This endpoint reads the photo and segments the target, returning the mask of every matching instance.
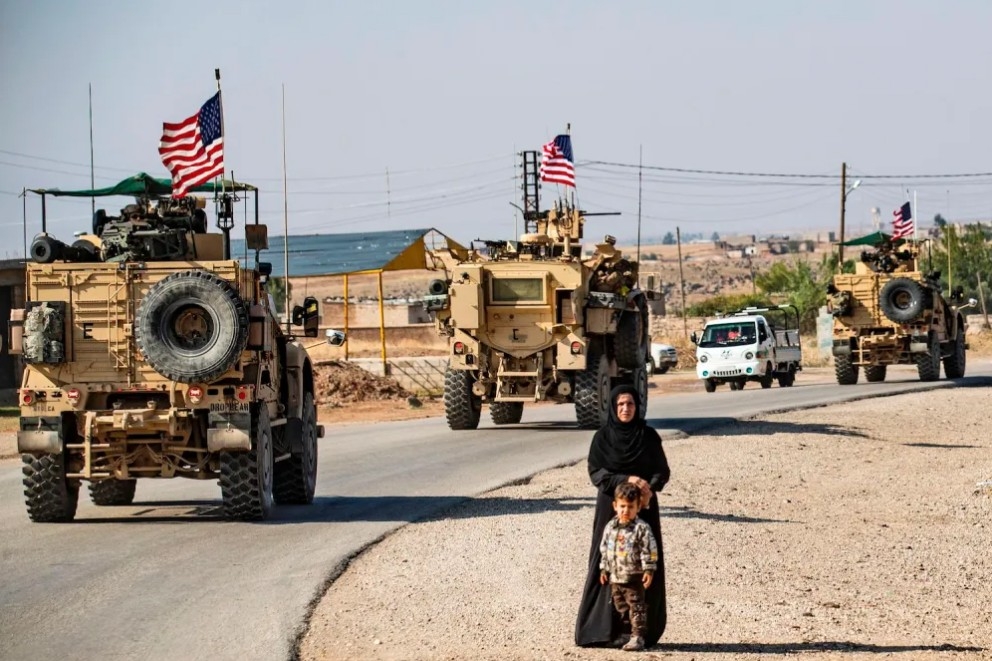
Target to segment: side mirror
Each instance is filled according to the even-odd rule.
[[[341,331],[333,329],[327,329],[325,333],[327,342],[330,346],[340,346],[344,344],[346,340],[346,334]]]
[[[693,331],[690,337],[691,342],[694,344],[698,344],[698,337],[697,332]]]
[[[296,326],[303,326],[305,337],[317,337],[319,328],[319,312],[317,299],[314,297],[306,297],[304,301],[303,305],[294,306],[291,315],[291,323]]]

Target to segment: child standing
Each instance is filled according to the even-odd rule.
[[[613,507],[616,515],[605,527],[601,543],[600,584],[610,582],[613,605],[625,620],[629,619],[631,630],[631,638],[622,648],[627,651],[643,650],[647,619],[647,605],[645,599],[645,590],[651,585],[657,565],[658,555],[657,543],[648,524],[637,518],[642,498],[641,490],[633,483],[625,482],[617,486],[614,495]]]

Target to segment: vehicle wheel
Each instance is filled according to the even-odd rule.
[[[711,393],[715,392],[717,385],[715,381],[711,379],[706,379],[703,381],[704,389],[707,393]]]
[[[519,423],[522,417],[524,406],[524,402],[492,402],[490,405],[490,413],[493,423],[497,425],[515,424]]]
[[[666,373],[670,370],[670,366],[666,364],[660,367],[656,368],[655,373],[661,375]]]
[[[232,520],[253,521],[264,520],[270,515],[273,504],[273,456],[272,433],[268,412],[264,405],[253,404],[251,415],[251,430],[252,448],[248,451],[223,451],[220,456],[220,483],[225,517]]]
[[[850,356],[844,355],[834,355],[836,381],[840,385],[852,385],[857,384],[860,372],[859,367],[851,362]]]
[[[796,376],[795,366],[790,365],[788,371],[777,374],[777,380],[780,387],[790,387],[794,384]]]
[[[964,331],[959,329],[954,341],[953,349],[950,356],[944,358],[943,363],[945,376],[950,379],[963,377],[965,375],[966,363],[966,345]]]
[[[622,312],[618,323],[617,332],[614,339],[614,352],[618,367],[628,369],[634,369],[642,367],[644,353],[641,341],[644,333],[643,318],[638,310]]]
[[[646,366],[647,372],[650,376],[656,373],[664,373],[656,371],[658,370],[653,358],[649,356],[646,362]]]
[[[885,380],[887,371],[887,365],[871,365],[864,368],[866,381],[871,383],[882,382]]]
[[[929,344],[929,352],[924,354],[915,354],[914,359],[917,367],[920,380],[924,382],[929,382],[938,380],[940,376],[941,357],[940,356],[940,347],[939,343],[935,337],[931,337]]]
[[[472,372],[465,370],[456,370],[449,368],[445,372],[444,394],[443,399],[444,403],[445,415],[449,428],[453,430],[466,430],[477,429],[481,417],[482,400],[472,392],[473,377]]]
[[[609,374],[609,365],[607,357],[595,349],[590,351],[587,357],[587,368],[575,373],[575,380],[574,399],[577,419],[579,426],[586,429],[597,429],[605,424],[608,419],[609,399],[611,388],[611,380]]]
[[[120,506],[133,504],[136,488],[136,479],[130,479],[122,480],[118,479],[107,479],[90,483],[88,487],[91,500],[96,506]]]
[[[301,449],[295,453],[291,451],[289,457],[274,464],[273,481],[273,494],[276,505],[307,505],[312,503],[314,499],[318,460],[318,450],[316,418],[316,409],[313,393],[306,392],[303,399],[302,412],[302,423],[298,430],[294,427],[294,431],[290,432],[289,427],[283,426],[287,433],[299,433],[303,437],[299,439],[285,438],[285,445],[292,449],[295,440],[299,440]]]
[[[29,518],[35,522],[68,522],[73,520],[77,509],[79,489],[79,482],[67,480],[64,454],[23,454],[22,461],[26,465],[22,466],[24,493]]]
[[[632,382],[637,391],[640,401],[640,405],[639,410],[641,419],[646,419],[648,400],[648,376],[646,370],[642,369],[633,370],[632,377]]]
[[[766,389],[770,388],[773,384],[774,378],[774,373],[771,364],[767,364],[765,374],[759,378],[759,383],[762,389]]]
[[[184,383],[210,381],[222,375],[238,360],[247,343],[248,331],[247,307],[237,291],[230,283],[207,271],[189,270],[171,274],[151,287],[139,305],[134,326],[135,341],[140,351],[151,367],[166,378]]]
[[[742,388],[739,382],[735,381],[729,381],[728,383],[730,391],[736,391]]]
[[[920,283],[908,278],[894,278],[883,286],[879,296],[879,307],[887,318],[898,323],[906,323],[914,320],[921,316],[926,308],[930,305],[930,292]]]

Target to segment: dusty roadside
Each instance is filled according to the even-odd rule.
[[[639,655],[649,659],[784,659],[802,655],[825,661],[879,657],[911,660],[992,659],[992,481],[992,438],[989,434],[989,387],[924,392],[769,416],[691,438],[665,441],[674,476],[662,499],[670,625],[660,646]],[[300,658],[313,661],[339,659],[632,659],[628,652],[577,649],[571,643],[575,609],[584,573],[592,514],[591,489],[582,463],[535,476],[530,482],[493,491],[438,518],[409,525],[356,558],[318,604],[300,648]]]

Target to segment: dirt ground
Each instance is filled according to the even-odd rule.
[[[600,659],[771,660],[801,657],[824,661],[887,658],[911,660],[992,659],[992,437],[988,434],[990,387],[930,391],[768,416],[688,438],[664,440],[673,476],[661,497],[669,625],[660,645],[637,656],[616,650],[575,648],[571,639],[588,552],[593,496],[583,461],[481,496],[437,518],[408,525],[356,558],[319,602],[301,646],[301,658],[310,661],[349,659],[406,660]]]

